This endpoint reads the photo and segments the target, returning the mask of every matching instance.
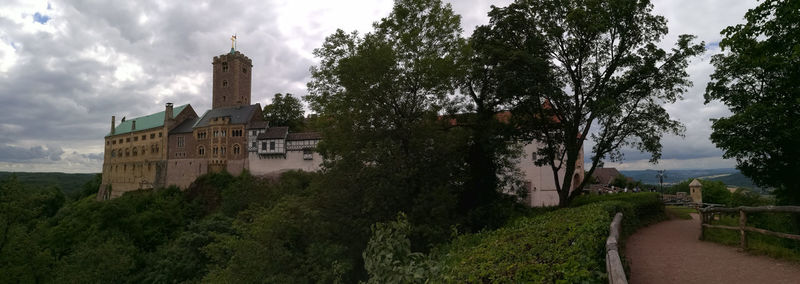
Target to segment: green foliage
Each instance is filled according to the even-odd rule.
[[[605,281],[605,241],[609,232],[609,225],[615,212],[623,212],[623,235],[631,234],[636,228],[664,219],[664,209],[656,194],[651,193],[581,196],[572,203],[577,207],[560,209],[537,216],[522,218],[497,230],[462,236],[442,251],[443,272],[436,281],[456,283],[475,282],[494,283],[523,282],[572,283]]]
[[[249,217],[236,222],[235,226],[242,234],[241,238],[225,238],[219,243],[214,244],[210,252],[230,251],[230,258],[228,262],[211,269],[205,280],[220,283],[245,283],[258,282],[277,283],[300,282],[332,282],[342,276],[337,274],[341,270],[340,266],[347,265],[336,261],[342,248],[325,240],[331,239],[327,235],[329,231],[328,224],[320,217],[320,213],[302,199],[291,197],[284,199],[271,208],[261,208],[243,213]]]
[[[753,232],[747,232],[747,251],[756,254],[763,254],[778,258],[786,259],[796,261],[800,261],[800,241],[776,237]],[[770,231],[793,234],[800,234],[800,218],[797,214],[783,213],[748,213],[747,226],[770,230]],[[704,240],[738,247],[740,243],[739,231],[707,228],[703,228]],[[711,223],[717,225],[738,226],[739,218],[738,212],[734,214],[723,214],[719,216],[719,220],[712,220]]]
[[[21,183],[33,188],[41,188],[54,187],[59,189],[67,196],[71,197],[79,192],[83,192],[87,183],[96,178],[96,174],[66,173],[55,173],[13,172],[0,172],[0,180],[3,180],[13,176]],[[97,193],[99,186],[95,188],[93,193]]]
[[[372,226],[372,235],[363,254],[365,268],[370,277],[367,283],[423,283],[436,275],[438,268],[433,260],[427,258],[423,253],[411,252],[411,243],[407,236],[412,230],[405,214],[399,213],[396,221],[384,223],[377,223]]]
[[[554,172],[565,170],[563,178],[556,183],[561,206],[566,206],[569,201],[582,193],[584,181],[573,192],[574,165],[582,159],[581,152],[585,138],[594,140],[589,173],[603,160],[621,160],[620,148],[628,146],[652,154],[652,161],[660,159],[662,135],[682,133],[683,127],[679,122],[670,118],[663,105],[677,101],[691,84],[686,71],[688,60],[704,51],[703,44],[694,44],[692,35],[680,35],[676,47],[669,51],[659,48],[656,44],[667,32],[666,19],[652,14],[653,7],[649,0],[632,1],[628,0],[598,1],[572,0],[515,1],[507,7],[493,7],[490,13],[490,24],[477,30],[493,39],[491,53],[500,57],[497,68],[506,79],[499,83],[503,94],[511,101],[512,120],[526,140],[533,138],[544,143],[537,156],[541,157],[537,164],[550,166]]]
[[[746,23],[728,27],[722,31],[725,37],[718,45],[726,52],[713,56],[712,63],[716,69],[707,85],[705,97],[707,103],[713,100],[719,100],[727,105],[732,112],[732,116],[713,120],[711,139],[717,146],[725,151],[723,157],[736,159],[738,169],[760,186],[775,187],[779,203],[800,205],[800,185],[796,181],[796,175],[800,170],[800,150],[796,146],[800,141],[800,111],[797,107],[800,103],[800,69],[796,68],[800,60],[800,31],[796,24],[800,19],[800,5],[797,1],[767,0],[745,13]]]
[[[291,131],[301,131],[304,127],[304,111],[303,106],[299,99],[294,97],[289,92],[285,95],[278,93],[273,96],[271,104],[265,105],[263,111],[264,119],[270,123],[270,126],[288,126]]]

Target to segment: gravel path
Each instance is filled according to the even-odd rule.
[[[765,256],[757,256],[739,252],[736,248],[699,240],[700,224],[697,214],[692,214],[693,220],[669,220],[640,229],[626,240],[626,256],[630,265],[630,283],[723,283],[727,284],[738,283],[800,283],[800,264],[773,259]]]

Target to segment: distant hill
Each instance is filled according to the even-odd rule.
[[[0,180],[4,180],[13,174],[15,174],[21,183],[33,186],[39,186],[43,187],[54,186],[58,187],[65,195],[69,195],[74,192],[79,191],[84,184],[92,179],[96,174],[93,173],[87,174],[55,173],[57,172],[43,173],[19,172],[0,172]]]
[[[721,181],[730,186],[741,187],[754,189],[758,187],[747,177],[741,174],[737,169],[731,168],[724,168],[720,169],[687,169],[665,170],[664,184],[674,184],[692,178],[697,178],[709,180]],[[635,180],[639,180],[646,184],[658,184],[658,170],[628,170],[620,171],[622,174]]]

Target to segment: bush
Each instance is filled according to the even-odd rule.
[[[623,212],[623,235],[630,234],[638,228],[665,219],[664,207],[655,193],[639,193],[598,196],[584,196],[573,201],[574,207],[560,209],[533,217],[521,218],[497,230],[462,236],[440,251],[443,272],[432,282],[490,282],[494,283],[519,282],[564,282],[568,283],[585,282],[605,282],[605,241],[608,235],[610,223],[615,212]]]

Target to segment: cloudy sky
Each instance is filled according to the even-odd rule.
[[[243,1],[176,1],[27,1],[5,0],[0,13],[0,171],[99,172],[102,164],[103,136],[109,131],[111,115],[133,117],[161,111],[166,101],[179,104],[191,103],[200,114],[211,106],[211,57],[229,51],[231,34],[239,34],[238,49],[253,59],[253,103],[268,104],[272,94],[279,92],[305,95],[310,67],[317,62],[312,53],[335,29],[369,31],[372,23],[391,12],[392,0],[347,1],[275,0]],[[679,34],[692,33],[707,43],[708,53],[693,61],[689,70],[695,85],[681,102],[667,106],[668,112],[687,126],[686,138],[666,137],[663,159],[657,166],[648,164],[646,155],[627,150],[624,164],[609,164],[623,169],[732,167],[734,163],[720,158],[721,153],[709,140],[711,118],[728,115],[726,108],[718,103],[703,105],[702,93],[713,69],[709,63],[710,55],[718,53],[719,31],[727,26],[740,23],[745,12],[756,5],[756,1],[703,0],[654,0],[655,11],[668,19],[670,32],[661,45],[671,47]],[[461,15],[465,36],[469,36],[476,25],[485,24],[490,5],[505,6],[510,0],[451,0],[454,10]]]

